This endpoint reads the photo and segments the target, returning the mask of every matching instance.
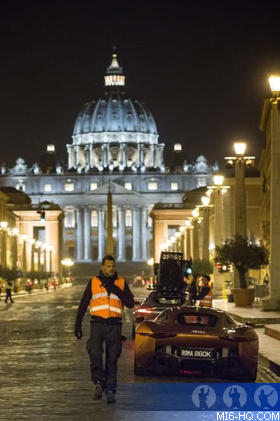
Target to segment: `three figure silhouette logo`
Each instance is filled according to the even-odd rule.
[[[213,388],[212,388],[207,385],[199,385],[193,392],[192,396],[192,400],[196,407],[202,410],[203,409],[209,409],[215,403],[216,399],[216,394]]]
[[[226,389],[223,395],[223,398],[224,402],[230,409],[235,410],[241,409],[243,407],[247,400],[247,394],[245,390],[245,389],[238,385],[232,385]]]
[[[256,404],[258,405],[261,410],[269,410],[273,408],[276,404],[278,400],[278,394],[274,387],[273,387],[269,385],[263,385],[257,389],[254,395],[254,399]]]

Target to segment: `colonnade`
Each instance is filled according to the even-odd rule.
[[[100,156],[98,156],[96,149],[97,145],[90,143],[85,145],[67,145],[68,161],[68,168],[77,168],[79,164],[83,167],[87,165],[91,167],[97,167],[100,163]],[[163,154],[164,148],[163,144],[154,144],[138,143],[133,146],[134,152],[132,161],[137,165],[143,165],[155,167],[156,166],[160,167],[163,162]],[[110,148],[112,143],[103,143],[97,147],[101,149],[101,162],[104,167],[107,167],[112,159]],[[128,166],[128,152],[132,145],[125,143],[119,143],[118,162],[124,166]],[[144,149],[148,150],[145,155]]]
[[[149,240],[150,230],[147,225],[148,219],[148,207],[139,205],[131,207],[124,205],[115,206],[117,213],[117,226],[112,229],[116,232],[114,238],[116,242],[116,257],[118,261],[126,261],[126,246],[132,246],[132,261],[147,261],[149,257],[149,249],[148,244]],[[80,262],[92,261],[92,251],[93,243],[98,249],[98,261],[101,261],[106,251],[106,213],[105,215],[106,208],[105,204],[98,206],[82,206],[76,208],[76,260]],[[125,227],[125,212],[129,208],[132,212],[132,227]],[[91,227],[91,211],[96,211],[97,215],[98,227]],[[130,229],[131,239],[128,240],[127,229]],[[97,230],[97,237],[95,233],[95,239],[92,233],[93,228]]]

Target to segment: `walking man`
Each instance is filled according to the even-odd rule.
[[[10,300],[10,302],[13,303],[14,303],[13,299],[12,298],[12,288],[13,284],[11,280],[7,280],[6,287],[5,286],[6,290],[6,294],[5,303],[7,303],[8,301],[9,298]]]
[[[121,330],[122,328],[122,315],[124,306],[132,309],[134,305],[134,298],[127,284],[123,278],[119,277],[116,271],[114,258],[108,255],[103,258],[100,274],[90,280],[85,290],[79,306],[76,318],[74,333],[78,340],[82,338],[82,321],[88,306],[90,306],[91,320],[90,338],[87,342],[87,349],[90,359],[90,363],[91,377],[94,384],[94,392],[93,399],[97,400],[101,399],[103,389],[107,397],[107,403],[115,403],[115,396],[117,385],[117,361],[121,354],[122,346]],[[105,368],[104,368],[102,356],[104,342],[105,344]]]

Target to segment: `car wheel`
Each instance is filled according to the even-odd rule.
[[[132,328],[132,338],[135,339],[135,326],[133,323]]]
[[[138,367],[136,363],[136,359],[134,357],[134,374],[137,376],[144,376],[148,374],[148,372],[144,369],[142,367]]]

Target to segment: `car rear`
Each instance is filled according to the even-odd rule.
[[[233,329],[225,329],[220,318],[212,312],[200,314],[196,311],[185,313],[180,313],[176,324],[161,323],[160,319],[147,323],[146,328],[143,324],[137,329],[136,350],[140,351],[140,357],[136,358],[139,363],[158,374],[191,374],[229,378],[239,378],[244,375],[249,380],[254,381],[256,374],[258,347],[257,336],[252,329],[251,335],[244,335],[240,330],[238,333]],[[149,343],[149,349],[154,351],[145,355],[145,342]],[[158,317],[164,320],[164,313]],[[230,334],[234,330],[236,335]],[[141,358],[141,353],[146,356]],[[242,327],[247,331],[247,327]],[[142,341],[142,346],[138,346]]]

